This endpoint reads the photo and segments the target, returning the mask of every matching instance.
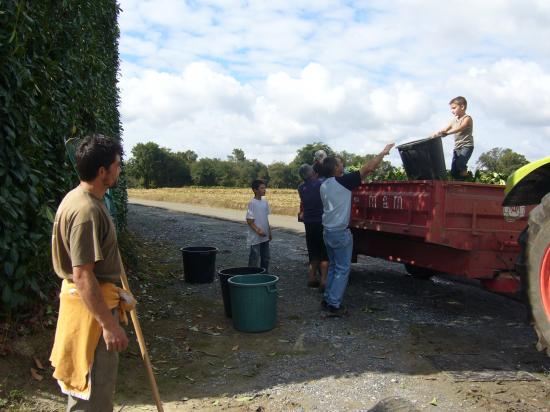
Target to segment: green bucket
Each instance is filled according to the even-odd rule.
[[[261,332],[270,330],[274,328],[276,324],[277,290],[276,284],[279,280],[278,276],[266,274],[253,274],[251,275],[237,275],[228,279],[230,291],[232,314],[232,319],[234,328],[243,332]]]

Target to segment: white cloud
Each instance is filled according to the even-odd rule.
[[[126,144],[132,146],[139,141],[152,139],[175,150],[185,150],[191,145],[200,155],[223,157],[231,152],[233,147],[255,145],[263,146],[265,150],[256,156],[269,163],[279,159],[267,157],[266,153],[278,153],[275,147],[283,144],[292,150],[284,158],[289,158],[298,148],[310,142],[322,140],[330,143],[334,136],[342,140],[345,150],[352,151],[358,145],[364,148],[364,138],[370,138],[375,142],[370,149],[376,150],[391,137],[386,134],[384,138],[369,137],[373,129],[378,131],[387,121],[399,126],[427,118],[429,111],[424,103],[428,100],[410,84],[397,84],[385,89],[380,88],[372,89],[365,80],[356,78],[346,79],[342,82],[333,82],[329,72],[318,64],[308,65],[296,79],[282,72],[269,76],[263,85],[256,90],[214,70],[204,63],[192,63],[179,75],[148,70],[137,76],[124,78],[121,83],[122,101],[121,111],[124,124]],[[140,139],[132,140],[135,133],[141,133]]]
[[[233,1],[123,0],[121,19],[122,88],[121,109],[127,151],[136,143],[151,140],[175,150],[193,149],[201,156],[225,157],[236,147],[242,147],[248,156],[267,162],[292,159],[297,148],[307,143],[322,140],[338,150],[374,152],[390,139],[402,141],[426,136],[449,120],[448,100],[457,95],[466,95],[474,121],[476,144],[475,157],[494,146],[509,147],[534,159],[549,151],[550,123],[550,44],[542,39],[550,38],[550,3],[544,0],[516,1],[489,0],[480,3],[469,0],[442,2],[434,0],[404,0],[359,2],[290,0],[277,2]],[[452,149],[452,138],[446,138],[445,149],[449,160]],[[395,152],[391,160],[400,163]]]
[[[196,112],[221,110],[225,112],[235,112],[242,115],[249,114],[253,96],[249,87],[240,85],[237,81],[232,78],[213,71],[204,63],[194,63],[189,65],[181,75],[176,75],[148,70],[138,77],[126,78],[121,82],[121,87],[123,99],[122,112],[124,119],[131,121],[137,118],[144,118],[158,127],[165,126],[182,118],[191,118]]]
[[[511,126],[527,126],[531,125],[550,126],[550,73],[545,72],[538,64],[531,62],[525,62],[518,60],[511,60],[506,59],[498,62],[484,69],[472,68],[466,76],[460,80],[467,85],[468,93],[476,99],[485,111],[492,113],[496,118]]]
[[[317,112],[328,114],[334,113],[343,102],[345,96],[345,92],[342,87],[331,87],[330,82],[329,74],[325,68],[318,64],[311,64],[304,68],[299,78],[293,78],[288,74],[284,72],[280,72],[270,76],[267,78],[266,91],[267,96],[275,103],[279,105],[288,115],[304,119],[309,116]]]

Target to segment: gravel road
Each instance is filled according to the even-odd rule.
[[[185,284],[181,278],[181,256],[178,248],[186,246],[216,246],[219,250],[216,262],[218,268],[246,266],[245,223],[132,204],[129,208],[129,229],[154,250],[159,250],[158,259],[173,269],[172,281],[145,283],[142,287],[154,302],[140,302],[143,324],[150,346],[166,410],[335,411],[550,411],[550,360],[535,350],[536,335],[526,321],[526,308],[519,302],[483,291],[476,285],[460,283],[439,277],[419,281],[407,275],[401,265],[366,257],[353,264],[345,301],[350,313],[342,318],[327,318],[320,309],[321,293],[306,286],[307,255],[304,234],[300,231],[278,227],[273,231],[271,272],[279,277],[278,323],[275,329],[267,333],[248,334],[235,331],[224,316],[219,281],[201,285]],[[119,379],[122,387],[117,393],[118,401],[127,410],[154,410],[148,397],[146,382],[134,375],[139,361],[128,355],[121,364],[127,363]]]

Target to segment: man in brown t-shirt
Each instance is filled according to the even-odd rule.
[[[52,257],[54,270],[59,277],[74,284],[76,291],[87,309],[100,326],[102,335],[96,348],[90,374],[91,394],[88,400],[78,398],[69,392],[68,410],[112,410],[118,363],[118,352],[127,348],[128,340],[125,332],[119,323],[115,311],[110,309],[102,293],[102,283],[120,283],[120,275],[124,269],[120,256],[114,225],[103,201],[107,189],[116,186],[120,171],[121,157],[123,153],[121,145],[114,140],[101,135],[92,135],[84,138],[76,150],[76,163],[81,183],[65,196],[56,213],[52,236]]]

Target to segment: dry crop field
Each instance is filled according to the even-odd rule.
[[[181,188],[141,189],[128,189],[128,196],[142,199],[182,203],[199,204],[207,206],[234,209],[240,210],[245,209],[248,203],[253,196],[253,191],[249,188],[193,187],[185,187]],[[267,192],[265,197],[269,203],[273,214],[288,215],[292,216],[297,215],[299,208],[299,196],[297,190],[293,189],[273,189],[268,187]]]

